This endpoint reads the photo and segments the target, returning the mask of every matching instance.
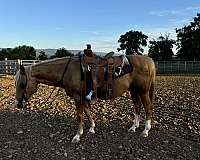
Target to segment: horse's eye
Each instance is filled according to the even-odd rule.
[[[25,84],[21,83],[20,86],[20,88],[25,89]]]

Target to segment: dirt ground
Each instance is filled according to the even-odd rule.
[[[87,119],[85,119],[84,134],[79,143],[75,144],[71,143],[71,140],[76,133],[77,126],[74,101],[65,95],[61,90],[58,95],[56,90],[50,99],[46,100],[53,88],[41,85],[38,90],[29,101],[28,108],[24,110],[18,111],[13,108],[15,91],[14,81],[14,77],[0,77],[0,160],[14,159],[19,160],[39,160],[44,159],[48,160],[77,159],[85,160],[90,159],[130,159],[141,160],[145,159],[154,160],[169,159],[200,160],[200,77],[166,76],[158,76],[156,82],[153,123],[152,128],[149,133],[149,137],[145,138],[139,136],[144,128],[144,111],[142,114],[142,121],[139,129],[136,130],[136,133],[129,133],[128,130],[131,127],[133,119],[133,107],[128,93],[117,99],[112,103],[98,100],[92,104],[94,117],[96,124],[96,134],[87,134],[89,128]]]

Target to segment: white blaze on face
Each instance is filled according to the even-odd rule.
[[[23,100],[24,88],[23,90],[20,86],[22,82],[22,78],[24,77],[21,77],[20,70],[18,70],[15,77],[15,85],[16,89],[15,102],[15,106],[22,107],[24,105]]]
[[[16,90],[16,94],[15,98],[16,98],[15,102],[18,103],[17,97],[18,99],[19,96],[18,89],[19,91],[19,85],[20,75],[20,71],[18,70],[15,77],[15,84]]]
[[[19,103],[19,102],[16,98],[15,100],[15,105],[16,107]]]
[[[20,72],[18,70],[15,77],[16,85],[17,87],[17,84],[19,81]]]

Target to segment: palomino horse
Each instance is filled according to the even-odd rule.
[[[95,133],[94,129],[95,125],[90,110],[90,108],[87,101],[81,99],[82,95],[81,94],[82,87],[81,82],[81,70],[80,59],[77,57],[66,57],[64,58],[56,59],[42,62],[37,64],[26,67],[20,66],[20,68],[16,74],[16,106],[22,109],[24,100],[28,100],[31,95],[37,91],[37,85],[41,83],[53,86],[61,87],[65,89],[67,95],[68,95],[74,99],[76,104],[77,118],[79,124],[77,134],[73,137],[72,142],[78,142],[80,138],[83,133],[83,111],[89,119],[90,128],[88,132]],[[155,77],[156,72],[154,63],[151,58],[146,56],[132,55],[131,56],[127,56],[129,60],[133,67],[133,71],[120,77],[113,80],[113,84],[112,99],[122,95],[125,91],[129,90],[131,94],[133,101],[135,105],[134,112],[135,118],[133,122],[133,126],[128,130],[135,132],[135,128],[139,127],[141,105],[143,105],[146,115],[145,128],[142,134],[146,138],[151,127],[151,119],[153,107],[152,101],[153,97]]]

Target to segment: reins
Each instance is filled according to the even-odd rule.
[[[61,78],[58,82],[58,85],[60,82],[61,86],[63,86],[64,88],[63,79],[65,74],[68,68],[70,62],[72,58],[72,57],[71,55],[68,61],[62,74]],[[46,113],[47,109],[48,109],[51,108],[46,106],[48,105],[46,105],[48,101],[52,95],[56,88],[55,86],[46,100],[45,103],[44,113],[45,111]],[[56,93],[55,98],[59,93],[61,89],[62,88],[59,88],[57,94]],[[49,103],[52,104],[55,99],[54,99]]]

